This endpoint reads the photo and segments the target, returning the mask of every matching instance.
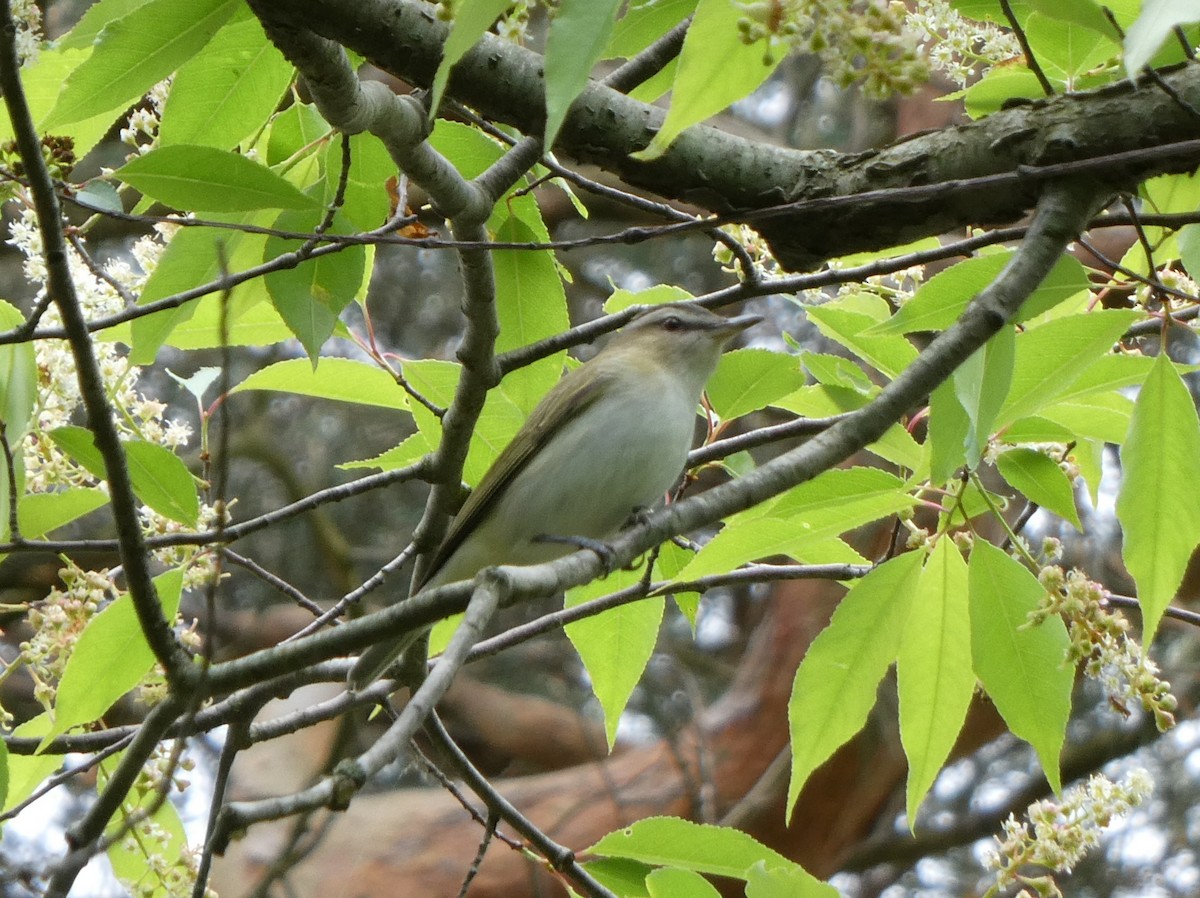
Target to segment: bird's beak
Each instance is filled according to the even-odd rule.
[[[763,315],[746,314],[729,319],[725,323],[725,327],[732,333],[734,333],[745,330],[763,320]]]

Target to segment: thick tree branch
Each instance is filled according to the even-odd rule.
[[[687,130],[662,158],[651,162],[632,160],[630,154],[645,147],[663,120],[663,111],[596,84],[589,85],[571,109],[554,150],[607,169],[627,182],[717,211],[762,209],[803,198],[848,196],[891,188],[944,184],[1036,166],[1100,159],[1124,151],[1160,146],[1200,137],[1200,122],[1171,96],[1200,106],[1200,67],[1191,64],[1163,76],[1168,91],[1145,79],[1096,91],[1018,104],[973,123],[915,137],[883,149],[855,155],[774,148],[701,126]],[[969,191],[958,188],[923,198],[901,197],[834,209],[805,209],[761,225],[780,259],[790,268],[807,268],[832,255],[879,248],[966,225],[1013,221],[1032,207],[1046,184],[1033,181],[1015,186],[998,184]],[[447,30],[428,5],[414,0],[257,0],[261,5],[288,9],[313,30],[358,51],[385,70],[422,87],[432,83]],[[540,56],[487,35],[453,70],[448,92],[492,119],[505,122],[530,135],[544,127],[545,105]],[[1193,150],[1182,155],[1121,165],[1112,175],[1127,184],[1159,173],[1191,171],[1200,163],[1200,152]]]

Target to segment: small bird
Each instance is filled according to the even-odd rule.
[[[653,506],[680,477],[693,441],[699,399],[725,347],[739,333],[762,319],[750,314],[728,319],[695,305],[662,305],[638,314],[591,360],[565,375],[543,398],[470,495],[429,564],[417,591],[472,578],[485,567],[502,564],[530,565],[553,560],[615,533],[636,511]],[[366,649],[350,673],[350,687],[360,690],[382,675],[419,634],[413,633]]]

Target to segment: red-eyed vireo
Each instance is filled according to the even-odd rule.
[[[594,358],[566,375],[546,394],[467,500],[431,561],[419,590],[472,578],[485,567],[503,564],[528,565],[550,561],[576,550],[569,539],[599,540],[613,534],[636,510],[652,507],[679,478],[692,444],[700,396],[725,347],[735,335],[761,319],[749,314],[727,320],[698,306],[657,306],[634,317]],[[407,634],[402,638],[370,647],[357,661],[349,677],[352,688],[363,688],[381,675],[419,634]],[[567,543],[543,538],[568,538]]]

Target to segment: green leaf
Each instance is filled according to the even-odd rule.
[[[748,95],[765,81],[783,58],[783,52],[772,52],[762,41],[747,45],[740,38],[737,21],[745,14],[740,6],[727,0],[700,0],[681,51],[669,109],[665,120],[649,145],[633,157],[645,161],[657,159],[685,129],[708,118]]]
[[[7,745],[0,739],[0,807],[4,807],[6,804],[9,786],[9,762]]]
[[[363,133],[350,136],[351,160],[341,213],[358,228],[365,230],[379,227],[386,221],[392,210],[392,200],[387,187],[388,180],[397,176],[397,167],[381,141],[372,134]],[[328,141],[326,170],[331,173],[340,173],[342,162],[342,140]],[[335,198],[338,174],[325,179],[325,204],[330,206]]]
[[[855,583],[837,607],[828,626],[813,640],[796,674],[789,703],[792,761],[787,806],[789,816],[809,776],[862,728],[875,701],[879,683],[895,659],[909,609],[918,588],[923,553],[914,551],[895,556]]]
[[[871,328],[870,334],[888,334],[944,330],[959,318],[971,300],[993,282],[1014,254],[1010,250],[964,260],[940,272],[919,287],[913,297],[893,316],[884,322]],[[1086,271],[1080,262],[1069,256],[1063,256],[1039,286],[1022,305],[1013,321],[1018,323],[1034,318],[1074,295],[1088,290]]]
[[[630,58],[643,50],[694,11],[698,0],[636,0],[631,3],[623,16],[618,20],[602,58]]]
[[[966,446],[971,430],[971,422],[956,394],[953,378],[939,385],[931,394],[927,442],[930,448],[931,478],[935,484],[943,483],[954,477],[957,470],[967,462]]]
[[[606,314],[613,314],[634,305],[652,305],[689,300],[694,298],[692,294],[680,287],[672,285],[659,284],[643,290],[635,291],[619,288],[612,292],[604,304],[604,310]]]
[[[1136,401],[1128,437],[1121,450],[1122,478],[1115,511],[1123,529],[1123,559],[1136,584],[1143,613],[1143,640],[1148,647],[1164,610],[1178,590],[1190,557],[1200,541],[1200,495],[1194,470],[1200,455],[1200,424],[1191,394],[1165,354],[1159,356]]]
[[[1012,381],[1008,396],[996,422],[998,427],[1035,413],[1053,402],[1070,388],[1090,366],[1107,354],[1129,326],[1141,317],[1140,313],[1122,310],[1102,310],[1083,314],[1064,317],[1031,328],[1018,335]]]
[[[122,443],[134,492],[141,501],[159,514],[189,526],[194,526],[199,515],[199,501],[194,480],[182,461],[165,447],[139,440],[130,440]],[[105,479],[107,475],[101,454],[95,447],[92,433],[85,428],[68,426],[56,429],[49,434],[57,446],[97,478]]]
[[[18,525],[25,539],[40,537],[107,504],[108,496],[102,489],[82,487],[71,487],[58,492],[29,494],[22,497],[18,509]]]
[[[698,873],[689,870],[671,867],[655,869],[646,876],[645,883],[650,898],[720,898],[720,894],[713,885]]]
[[[600,858],[594,860],[590,860],[583,864],[584,869],[609,890],[622,898],[650,898],[646,889],[645,880],[653,868],[645,864],[621,858]]]
[[[145,441],[133,440],[124,444],[134,488],[138,498],[159,514],[188,526],[196,526],[199,514],[199,501],[195,481],[183,461],[166,447]]]
[[[103,28],[111,22],[123,17],[138,8],[146,4],[149,0],[100,0],[90,5],[72,29],[59,40],[59,46],[66,48],[85,48],[90,49]]]
[[[879,389],[859,366],[848,359],[838,356],[804,351],[800,355],[801,364],[818,383],[851,389],[866,397],[874,396]]]
[[[496,282],[497,312],[500,328],[495,351],[504,352],[535,342],[567,329],[570,325],[562,280],[553,256],[549,253],[514,250],[496,250],[492,254]],[[527,415],[560,377],[565,353],[557,353],[534,364],[510,373],[503,380],[503,390]],[[529,242],[538,238],[534,231],[516,217],[506,217],[496,235],[498,241]]]
[[[183,228],[174,235],[146,282],[138,299],[138,305],[146,305],[212,281],[220,276],[223,258],[226,265],[244,238],[235,230],[204,228]],[[188,321],[197,311],[198,303],[194,301],[134,319],[130,330],[131,360],[136,365],[153,364],[159,350],[179,325]]]
[[[543,140],[545,147],[551,148],[571,105],[587,84],[591,70],[600,57],[613,30],[615,19],[623,0],[562,0],[551,21],[544,57],[544,76],[546,93],[547,119]]]
[[[374,457],[343,463],[336,466],[340,469],[345,470],[373,468],[383,471],[394,470],[408,466],[423,456],[433,451],[433,447],[423,433],[418,432],[411,435],[396,446]]]
[[[501,15],[505,13],[512,4],[512,0],[465,0],[455,8],[454,20],[442,51],[442,58],[434,77],[430,108],[431,114],[436,116],[452,68],[470,50]]]
[[[1127,31],[1125,39],[1125,68],[1131,79],[1148,63],[1165,40],[1169,38],[1175,26],[1200,21],[1200,10],[1193,0],[1145,0],[1140,15]]]
[[[1052,614],[1037,626],[1030,626],[1028,616],[1040,606],[1045,590],[1025,567],[983,539],[975,540],[969,563],[971,645],[975,672],[1010,730],[1035,748],[1049,782],[1056,793],[1061,791],[1060,757],[1070,713],[1075,670],[1066,662],[1070,641],[1062,618]]]
[[[354,299],[366,276],[366,254],[364,246],[352,246],[340,251],[306,260],[294,268],[278,270],[266,274],[265,280],[273,305],[314,362],[322,345],[332,334],[342,310]],[[313,212],[282,212],[274,225],[280,230],[296,232],[312,232],[325,215],[320,209]],[[302,247],[299,241],[271,237],[265,243],[264,262]],[[343,234],[351,231],[336,215],[333,226],[328,229],[330,233]]]
[[[15,343],[0,346],[0,422],[3,426],[5,437],[11,447],[15,448],[28,429],[37,399],[37,385],[38,373],[32,343]],[[16,307],[4,300],[0,300],[0,330],[10,330],[26,323],[25,317]]]
[[[321,116],[313,104],[296,102],[272,119],[268,138],[266,159],[268,166],[274,167],[283,163],[307,148],[309,152],[315,151],[317,142],[330,133],[332,128]]]
[[[240,0],[190,0],[186,4],[173,0],[150,0],[122,17],[107,24],[99,34],[92,54],[67,78],[57,103],[44,124],[51,129],[127,106],[201,50],[241,5]]]
[[[615,741],[620,718],[655,649],[665,605],[663,597],[653,597],[639,601],[624,604],[599,614],[567,624],[564,629],[584,664],[594,692],[604,713],[606,734],[610,751]],[[568,608],[638,583],[642,575],[642,567],[634,570],[617,570],[604,579],[568,591],[565,604]]]
[[[901,741],[909,764],[907,792],[907,816],[911,828],[920,805],[959,736],[975,686],[970,647],[971,627],[969,614],[967,566],[950,538],[939,539],[921,574],[919,590],[912,603],[898,653],[898,681]]]
[[[807,309],[807,317],[823,335],[845,347],[858,357],[890,378],[894,378],[916,358],[917,350],[901,335],[871,333],[873,326],[889,318],[890,310],[883,298],[858,294]]]
[[[763,349],[741,349],[725,353],[721,358],[716,372],[709,381],[706,392],[714,411],[724,420],[730,420],[760,409],[804,386],[805,378],[795,356]]]
[[[798,869],[796,864],[739,830],[670,817],[651,817],[639,821],[603,837],[585,852],[592,854],[633,860],[652,865],[674,867],[697,872],[743,879],[749,869],[762,861],[770,868]]]
[[[1062,425],[1071,431],[1071,439],[1092,438],[1118,445],[1123,443],[1127,434],[1134,404],[1132,400],[1117,392],[1088,394],[1070,401],[1058,402],[1041,410],[1041,416],[1047,420]]]
[[[1111,38],[1117,38],[1118,34],[1097,0],[1029,0],[1029,5],[1043,15],[1091,29]],[[1112,4],[1118,23],[1123,18],[1120,14],[1120,3]]]
[[[30,796],[41,783],[62,764],[62,757],[57,755],[17,755],[13,754],[8,756],[8,784],[7,795],[1,810],[7,811]],[[53,724],[48,713],[42,713],[19,725],[12,730],[12,736],[22,738],[42,738]]]
[[[159,146],[185,143],[211,146],[223,150],[231,149],[260,128],[276,108],[293,77],[293,67],[266,37],[258,20],[252,16],[223,27],[205,48],[176,73],[165,105],[159,132]]]
[[[789,490],[771,502],[729,519],[724,529],[705,546],[680,574],[680,580],[689,580],[731,570],[748,561],[782,554],[804,561],[810,549],[826,546],[830,539],[864,524],[911,507],[916,501],[905,492],[903,481],[880,469],[865,468],[827,470],[810,481]]]
[[[834,886],[820,881],[800,867],[785,868],[781,867],[770,868],[760,860],[747,871],[745,892],[746,898],[839,898],[840,894]]]
[[[254,390],[265,390],[328,399],[362,405],[407,411],[409,407],[408,396],[392,375],[375,365],[344,358],[322,357],[315,367],[305,359],[292,359],[274,363],[252,373],[230,391],[231,394]]]
[[[1067,475],[1058,464],[1043,453],[1032,449],[1017,447],[998,456],[996,462],[997,467],[1006,481],[1031,501],[1065,519],[1082,533],[1082,527],[1075,504],[1073,487]]]
[[[1118,50],[1117,38],[1110,25],[1102,30],[1035,12],[1029,19],[1027,25],[1027,36],[1043,72],[1055,87],[1067,91],[1075,91],[1093,85],[1095,79],[1086,76],[1102,69],[1106,64],[1114,59]],[[1096,12],[1103,18],[1102,12],[1097,8]]]
[[[1012,325],[1006,325],[954,371],[952,378],[955,395],[965,411],[969,424],[965,445],[967,465],[972,468],[976,467],[987,445],[994,421],[1007,395],[1013,372],[1015,334]]]
[[[119,810],[107,827],[105,835],[112,840],[107,851],[107,857],[117,878],[130,894],[136,893],[140,898],[175,898],[179,893],[179,884],[173,877],[178,868],[163,864],[160,858],[180,858],[188,851],[188,842],[183,823],[173,802],[159,800],[157,789],[133,789],[126,793]],[[101,761],[98,767],[97,789],[106,790],[112,774],[126,757],[123,752],[114,758]],[[141,818],[154,827],[156,837],[146,841],[137,829],[127,830],[128,823]]]
[[[312,209],[319,204],[269,168],[242,155],[207,146],[180,145],[163,147],[135,157],[113,175],[147,195],[171,207],[192,211],[239,212],[267,209]]]
[[[80,635],[66,665],[56,698],[54,724],[43,740],[43,744],[74,727],[97,720],[122,696],[137,685],[151,669],[155,659],[141,629],[131,596],[124,592],[90,621]],[[165,618],[172,621],[177,613],[183,582],[182,569],[173,569],[155,578],[155,585]]]

